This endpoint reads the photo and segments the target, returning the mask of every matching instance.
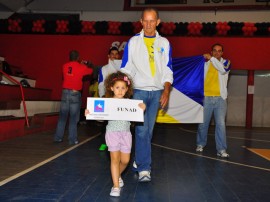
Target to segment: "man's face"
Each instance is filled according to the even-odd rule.
[[[157,16],[155,11],[145,11],[143,15],[143,18],[141,19],[141,23],[143,27],[144,33],[147,36],[155,36],[156,27],[157,27],[160,22],[160,19],[157,19]]]
[[[214,45],[212,52],[211,52],[213,57],[214,57],[219,60],[220,60],[223,54],[223,51],[221,46],[217,45],[215,47]]]
[[[113,61],[113,60],[118,59],[119,59],[119,52],[116,50],[112,50],[108,56],[109,59]]]

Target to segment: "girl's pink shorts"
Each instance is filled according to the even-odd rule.
[[[106,143],[108,147],[108,151],[120,151],[123,153],[131,153],[132,141],[132,137],[131,132],[127,131],[109,131],[111,132],[106,132],[105,139],[106,139]]]

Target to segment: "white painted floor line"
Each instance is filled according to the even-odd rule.
[[[217,158],[202,155],[200,154],[189,152],[177,149],[175,149],[168,147],[153,143],[152,144],[152,145],[162,148],[174,151],[183,153],[191,155],[200,157],[209,159],[217,161],[219,161],[230,164],[241,166],[251,168],[262,170],[270,172],[270,169],[265,168],[261,167],[254,166],[240,163],[235,162],[227,160],[228,159],[222,159],[215,157]]]
[[[32,171],[37,168],[42,166],[51,161],[69,152],[91,140],[95,138],[100,135],[102,134],[100,133],[97,134],[83,141],[78,144],[71,147],[45,160],[29,168],[14,175],[0,182],[0,186],[1,186],[27,173]]]

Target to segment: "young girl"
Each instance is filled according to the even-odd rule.
[[[120,196],[120,191],[124,184],[122,179],[121,174],[125,169],[129,163],[132,143],[132,136],[130,130],[130,121],[114,120],[109,120],[106,129],[106,133],[105,135],[106,143],[110,152],[111,162],[111,173],[113,182],[113,186],[110,193],[111,196],[116,196],[116,197]],[[118,71],[118,72],[110,74],[105,81],[105,98],[116,98],[118,99],[129,98],[132,96],[132,82],[129,77],[125,74]],[[145,110],[146,105],[140,102],[139,107]],[[85,115],[89,114],[89,112],[86,108]]]

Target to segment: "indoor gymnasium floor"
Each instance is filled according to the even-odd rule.
[[[125,184],[119,198],[109,196],[112,185],[110,174],[110,160],[108,151],[98,151],[101,141],[101,126],[97,126],[94,121],[87,124],[78,126],[80,144],[73,146],[69,146],[67,140],[59,144],[53,143],[53,131],[29,135],[5,141],[0,143],[0,201],[84,201],[89,202],[94,201],[101,202],[105,201],[168,202],[226,201],[230,202],[237,201],[270,201],[270,128],[254,128],[250,130],[240,127],[227,127],[227,134],[229,159],[221,159],[216,156],[213,127],[209,129],[208,143],[202,154],[196,154],[195,149],[197,124],[156,124],[152,144],[152,181],[147,183],[139,183],[137,174],[131,170],[132,161],[122,176]]]

